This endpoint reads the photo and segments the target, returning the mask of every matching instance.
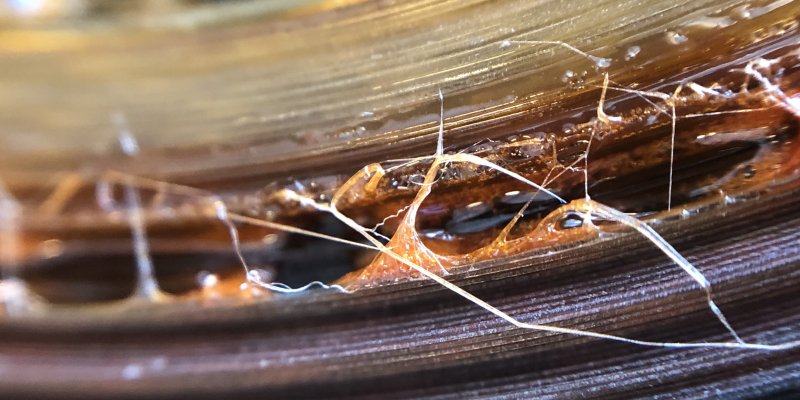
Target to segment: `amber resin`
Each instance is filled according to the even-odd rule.
[[[638,213],[647,221],[679,217],[702,203],[734,201],[737,197],[792,183],[797,177],[797,110],[794,105],[777,100],[766,88],[756,86],[742,89],[748,77],[740,72],[720,77],[705,93],[697,83],[692,94],[673,97],[676,114],[674,160],[670,167],[671,115],[663,111],[672,104],[636,106],[636,99],[616,103],[614,110],[619,122],[602,122],[596,119],[571,127],[568,133],[541,133],[535,138],[515,138],[510,143],[494,142],[476,152],[487,159],[498,161],[570,198],[580,198],[585,177],[589,179],[591,195],[622,210]],[[377,186],[373,175],[369,191],[360,186],[358,195],[343,196],[352,212],[371,212],[373,221],[392,215],[394,220],[381,223],[391,240],[386,245],[405,259],[434,272],[443,273],[480,262],[530,251],[545,252],[586,241],[610,228],[585,222],[586,205],[580,202],[559,206],[558,202],[538,190],[482,166],[450,163],[430,169],[430,162],[422,161],[381,176]],[[364,269],[344,277],[339,282],[354,287],[417,276],[415,272],[395,258],[381,253]],[[792,80],[797,79],[796,55],[780,59],[767,73],[781,72],[779,87],[789,99],[794,92]],[[516,205],[529,208],[534,201],[544,208],[530,215],[510,213],[503,199],[530,195]],[[468,212],[475,211],[468,234],[453,233],[452,222],[470,225],[458,211]],[[537,154],[520,160],[512,156],[519,149],[536,145]],[[581,162],[590,136],[592,140],[588,175],[583,174],[585,162]],[[415,192],[419,203],[408,209],[410,198],[402,193]],[[394,183],[420,176],[429,178],[401,186]],[[569,151],[574,142],[584,144],[583,152]],[[426,191],[424,201],[418,197],[420,191]],[[438,232],[427,237],[419,232]],[[507,210],[504,215],[497,211],[500,206]]]

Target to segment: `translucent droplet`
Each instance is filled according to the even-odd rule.
[[[160,371],[167,367],[167,358],[164,356],[160,356],[151,360],[149,365],[150,369],[154,370],[155,371]]]
[[[47,7],[46,0],[7,0],[6,3],[6,7],[10,8],[14,12],[18,14],[27,15],[34,15]]]
[[[273,233],[274,234],[269,234],[265,235],[262,239],[262,242],[266,245],[272,245],[276,243],[278,241],[279,237],[278,235]]]
[[[669,43],[675,45],[681,44],[686,42],[689,39],[684,35],[674,31],[671,31],[667,32],[666,37]]]
[[[728,205],[736,203],[736,198],[728,195],[725,195],[723,200],[726,205]]]
[[[696,19],[685,24],[685,26],[692,26],[696,27],[709,29],[718,28],[723,28],[728,27],[736,23],[736,21],[729,17],[714,17],[704,16]]]
[[[424,183],[425,175],[421,174],[414,174],[408,177],[408,179],[409,183],[416,185],[421,185]]]
[[[139,146],[136,140],[132,135],[128,134],[122,134],[119,139],[121,147],[123,151],[126,155],[133,155],[137,154],[139,150]]]
[[[603,69],[608,68],[611,64],[612,60],[608,58],[595,57],[594,60],[597,69]]]
[[[511,46],[511,42],[508,40],[503,40],[501,43],[500,48],[503,49],[509,48]]]
[[[568,83],[572,81],[576,76],[575,72],[571,70],[566,70],[563,75],[561,79],[563,83]]]
[[[140,378],[142,374],[143,369],[141,365],[135,364],[130,364],[123,368],[121,375],[124,380],[134,380]]]
[[[581,227],[583,224],[583,219],[580,215],[573,213],[569,213],[562,218],[559,223],[560,229],[571,229]]]
[[[754,166],[747,164],[742,170],[743,176],[748,179],[754,177],[756,174],[756,170]]]
[[[628,49],[625,56],[625,60],[630,60],[634,58],[641,52],[641,48],[638,46],[632,46],[628,48]]]
[[[588,72],[584,71],[579,74],[572,70],[566,70],[561,77],[561,81],[569,86],[574,89],[578,89],[583,88],[585,83],[585,78]]]
[[[65,245],[61,240],[55,239],[50,239],[43,242],[39,245],[39,251],[43,258],[54,258],[60,256],[64,251]]]
[[[214,274],[210,273],[207,271],[200,271],[197,275],[197,281],[198,285],[202,288],[210,288],[216,285],[219,281],[218,277]]]
[[[270,282],[274,279],[274,274],[270,270],[258,268],[259,269],[250,269],[247,274],[248,281],[255,282]]]
[[[261,275],[260,271],[256,269],[251,269],[253,270],[249,270],[247,274],[248,280],[256,282],[260,282],[262,278]]]

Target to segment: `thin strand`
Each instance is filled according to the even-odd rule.
[[[361,234],[382,252],[459,295],[512,324],[521,328],[531,329],[614,340],[634,344],[662,347],[684,348],[689,347],[716,347],[776,350],[797,345],[800,341],[779,345],[766,345],[746,343],[740,338],[711,298],[711,289],[710,284],[700,271],[693,266],[646,224],[632,217],[606,206],[594,202],[586,197],[587,214],[597,209],[600,215],[631,226],[652,242],[682,268],[705,289],[709,306],[723,324],[736,339],[736,343],[722,342],[685,343],[640,341],[616,336],[565,328],[524,323],[519,321],[445,279],[399,255],[370,235],[365,228],[339,211],[336,205],[339,199],[355,184],[352,179],[340,188],[332,198],[329,208],[335,217]],[[431,191],[430,185],[423,185],[418,193],[404,219],[404,223],[413,228],[416,211]],[[436,156],[426,176],[426,183],[432,182],[440,165],[447,161],[452,161],[454,156]],[[422,243],[418,245],[424,247]]]
[[[247,282],[268,290],[280,293],[298,293],[316,286],[326,290],[332,290],[349,293],[346,289],[338,285],[328,285],[318,281],[311,282],[304,286],[297,288],[292,288],[285,284],[277,282],[264,282],[259,274],[254,274],[255,270],[251,269],[244,257],[238,231],[233,221],[237,221],[250,224],[327,240],[370,249],[375,249],[370,246],[323,234],[269,221],[262,220],[241,215],[234,213],[230,213],[222,200],[217,199],[213,203],[216,217],[225,224],[229,231],[235,253],[245,271]]]
[[[127,214],[132,236],[138,275],[137,284],[135,295],[152,300],[158,300],[164,296],[159,288],[155,277],[152,259],[150,255],[142,209],[140,205],[140,198],[138,190],[131,180],[125,183],[125,197],[127,205]],[[139,149],[138,143],[128,128],[123,115],[115,112],[112,116],[112,121],[117,129],[121,148],[128,157],[135,157]]]
[[[220,197],[212,192],[183,185],[134,176],[118,171],[108,171],[104,176],[105,189],[101,191],[99,202],[105,203],[107,207],[114,204],[107,199],[106,191],[110,190],[109,184],[114,183],[122,184],[128,182],[139,187],[190,197],[200,197],[210,202],[210,216],[215,218],[224,224],[228,230],[235,253],[244,270],[247,281],[267,290],[282,293],[295,293],[315,287],[342,292],[348,292],[339,285],[329,285],[319,282],[312,282],[302,287],[293,289],[284,284],[275,282],[263,282],[253,271],[244,256],[238,231],[235,225],[234,221],[302,235],[363,248],[371,250],[378,250],[377,248],[364,244],[275,222],[263,220],[229,212],[227,207]],[[315,202],[313,206],[321,206]],[[305,199],[307,204],[311,199]]]
[[[731,334],[735,338],[738,343],[745,343],[729,323],[726,318],[712,298],[712,289],[710,283],[705,276],[647,224],[637,219],[617,210],[599,203],[592,201],[588,205],[593,214],[624,224],[634,229],[651,242],[695,280],[706,293],[709,307],[719,320]]]
[[[444,97],[440,87],[438,90],[438,94],[440,101],[440,110],[439,127],[437,140],[437,144],[436,155],[440,156],[443,155],[443,149],[444,149],[443,145],[444,117]]]
[[[671,110],[671,130],[670,153],[670,162],[668,184],[668,196],[667,207],[668,211],[671,211],[672,199],[673,182],[674,166],[674,150],[675,146],[676,126],[676,109],[674,100],[670,100],[669,103]]]
[[[249,217],[234,213],[228,213],[228,217],[230,220],[244,223],[256,226],[260,226],[301,235],[330,241],[371,250],[379,250],[378,248],[370,245],[316,232],[270,221]]]
[[[314,287],[318,287],[325,290],[332,290],[344,293],[352,293],[339,284],[329,285],[319,281],[314,281],[300,287],[292,288],[282,283],[265,283],[261,281],[257,281],[256,284],[273,291],[286,294],[301,293]]]
[[[330,210],[338,219],[359,233],[366,239],[373,243],[383,253],[411,268],[419,273],[474,304],[519,328],[533,330],[610,340],[632,344],[646,346],[674,348],[694,348],[698,347],[713,348],[726,348],[772,350],[782,350],[795,347],[800,345],[800,340],[777,345],[770,345],[739,342],[700,342],[694,343],[645,341],[626,338],[618,336],[568,328],[527,323],[518,320],[444,278],[406,259],[370,236],[363,227],[350,218],[338,211],[335,200],[342,194],[337,193],[331,203]],[[414,203],[421,203],[419,196]]]
[[[702,342],[692,343],[647,341],[631,339],[613,335],[560,327],[527,323],[520,321],[489,304],[442,277],[410,261],[379,241],[370,234],[368,230],[340,212],[336,206],[339,199],[354,185],[355,176],[336,192],[328,206],[321,205],[310,199],[304,204],[314,204],[317,209],[328,212],[363,236],[372,246],[351,242],[347,244],[364,246],[381,252],[414,270],[460,296],[519,328],[611,340],[637,345],[674,348],[725,348],[771,350],[782,350],[800,346],[800,340],[776,345],[746,343],[738,337],[711,298],[710,284],[704,276],[654,231],[647,225],[636,219],[609,207],[598,204],[589,199],[587,190],[587,204],[600,216],[631,226],[652,242],[682,268],[705,289],[711,309],[735,337],[738,342]],[[481,158],[467,154],[448,155],[437,154],[426,176],[426,184],[422,185],[404,220],[406,222],[412,222],[420,204],[430,192],[432,182],[441,165],[448,162],[463,162],[472,163],[496,170],[539,189],[564,203],[564,200],[540,186],[513,172]],[[296,290],[282,284],[272,284],[272,289]],[[369,175],[372,169],[365,167],[363,173]],[[240,222],[252,223],[252,221],[241,218]],[[231,220],[231,214],[226,213],[227,220]],[[273,225],[277,229],[286,228]],[[588,146],[585,158],[588,159]],[[258,220],[260,224],[267,221]],[[327,286],[331,288],[337,285]]]
[[[14,317],[34,311],[42,310],[45,306],[40,297],[30,291],[26,282],[20,276],[20,246],[21,218],[23,210],[22,206],[0,179],[0,305],[2,313],[9,317]]]
[[[590,201],[588,179],[589,181],[588,175],[589,155],[592,143],[594,138],[595,132],[595,128],[592,128],[590,136],[584,154],[583,158],[584,162],[584,170],[583,168],[584,176],[584,184],[585,200]]]
[[[609,74],[606,72],[604,75],[604,80],[602,88],[601,95],[597,109],[597,118],[604,123],[608,124],[613,123],[619,123],[623,122],[623,118],[619,116],[611,116],[607,115],[604,109],[604,105],[607,91],[609,83]]]
[[[45,214],[52,215],[56,215],[60,213],[68,201],[73,198],[76,193],[84,185],[84,180],[78,173],[71,173],[59,181],[55,189],[39,207],[39,211]]]
[[[611,61],[610,59],[595,56],[585,52],[565,42],[560,41],[542,40],[511,40],[507,43],[527,44],[544,45],[556,45],[567,49],[590,60],[599,68],[605,68],[609,66]]]
[[[745,66],[744,71],[748,76],[757,80],[765,89],[783,108],[800,118],[800,101],[794,98],[788,96],[776,85],[775,85],[753,66],[768,68],[775,62],[763,59],[759,59],[749,63]]]
[[[19,237],[19,222],[22,208],[7,188],[2,180],[0,180],[0,280],[15,274],[11,273],[18,267],[20,242]]]
[[[376,231],[381,227],[384,226],[388,220],[399,217],[402,213],[409,209],[409,205],[403,207],[393,214],[388,216],[384,218],[377,224],[368,230],[368,231],[381,238],[387,241],[387,242],[391,240],[390,238]]]
[[[722,115],[735,114],[755,112],[768,110],[776,106],[772,106],[768,107],[761,107],[749,109],[745,109],[729,110],[712,112],[702,113],[685,114],[680,117],[681,119],[688,118],[694,118],[701,117]]]

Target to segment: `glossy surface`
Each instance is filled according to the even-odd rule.
[[[0,323],[0,390],[13,395],[50,398],[163,397],[251,398],[332,397],[629,397],[778,396],[797,389],[798,351],[682,350],[645,347],[517,329],[380,254],[243,222],[255,217],[354,241],[363,239],[309,204],[338,198],[341,212],[384,236],[405,257],[438,274],[446,266],[447,278],[521,320],[650,340],[727,341],[695,283],[648,242],[613,220],[585,220],[584,194],[649,223],[709,278],[720,306],[748,342],[781,343],[797,340],[798,188],[798,3],[786,1],[639,1],[591,2],[510,1],[427,2],[170,2],[172,8],[133,7],[99,14],[86,9],[60,9],[35,17],[0,16],[0,178],[13,197],[0,198],[1,292],[7,311]],[[565,206],[489,168],[449,163],[437,174],[413,224],[401,223],[428,172],[438,133],[439,89],[444,93],[444,152],[470,154],[526,176],[571,202]],[[218,205],[237,218],[243,255],[260,279],[300,286],[314,280],[343,283],[354,293],[314,290],[285,296],[242,284],[245,277]],[[131,232],[141,227],[160,293],[148,299],[139,295]],[[383,163],[386,175],[368,175],[349,191],[340,186],[370,163]],[[603,107],[597,111],[605,72],[611,78]],[[128,209],[134,186],[141,208]],[[528,210],[510,225],[521,206],[530,201]],[[677,115],[673,144],[671,106]],[[592,141],[587,173],[583,159]]]

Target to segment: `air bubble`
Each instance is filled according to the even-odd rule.
[[[597,68],[599,69],[603,69],[608,68],[611,64],[612,60],[608,58],[603,58],[597,57],[593,59]]]
[[[748,179],[753,178],[756,174],[756,170],[754,166],[747,164],[749,165],[744,166],[742,170],[743,176]]]
[[[421,185],[424,183],[425,175],[421,174],[414,174],[408,177],[408,182],[411,184],[417,185]]]
[[[559,229],[572,229],[580,227],[583,225],[583,219],[580,215],[573,213],[569,213],[560,220],[559,225]]]
[[[56,239],[50,239],[43,242],[39,245],[39,252],[43,258],[54,258],[59,256],[64,253],[65,247],[64,243],[60,240]]]
[[[736,23],[736,21],[729,17],[711,17],[705,16],[689,22],[684,25],[687,26],[693,26],[701,28],[711,29],[718,28],[723,28],[728,27]]]
[[[669,43],[674,45],[678,45],[686,42],[689,39],[684,35],[674,31],[671,31],[667,32],[666,37]]]
[[[135,380],[140,378],[142,374],[143,370],[142,366],[137,364],[128,364],[122,371],[121,375],[124,380]]]
[[[266,270],[262,269],[252,269],[248,271],[247,276],[248,280],[254,282],[272,282],[273,274]]]
[[[278,242],[279,236],[276,234],[273,233],[265,235],[262,239],[262,243],[269,246],[274,244]]]
[[[155,358],[150,361],[150,369],[154,370],[155,371],[160,371],[166,368],[168,361],[166,357],[164,356],[160,356]]]
[[[566,70],[563,75],[561,79],[563,83],[569,83],[577,76],[575,72],[571,70]]]
[[[132,135],[122,135],[120,138],[120,143],[124,153],[127,155],[133,155],[138,153],[139,147],[137,142]]]
[[[207,271],[200,271],[197,275],[197,282],[200,288],[210,288],[215,286],[219,281],[218,277],[214,274],[210,273]]]
[[[640,46],[632,46],[628,48],[628,49],[625,56],[625,60],[630,60],[636,57],[641,51],[641,50]]]
[[[503,49],[509,48],[511,46],[511,42],[508,40],[503,40],[501,43],[500,48]]]
[[[561,81],[566,84],[573,89],[580,89],[584,87],[585,83],[585,78],[588,72],[584,71],[579,74],[572,70],[566,70],[561,77]]]

